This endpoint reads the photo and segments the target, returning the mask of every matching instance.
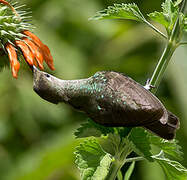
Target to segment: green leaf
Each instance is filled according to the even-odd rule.
[[[167,179],[170,180],[172,179],[177,180],[186,180],[187,178],[187,169],[180,164],[179,162],[175,161],[173,161],[164,157],[160,156],[161,157],[154,157],[154,158],[159,164],[162,168],[165,174]]]
[[[152,162],[153,160],[151,152],[150,153],[151,148],[149,138],[150,140],[148,132],[142,128],[133,128],[130,134],[128,139],[131,143],[131,146],[134,152],[135,152],[139,155],[144,157],[148,160]]]
[[[164,12],[159,12],[155,11],[155,12],[148,14],[148,15],[152,20],[161,24],[167,29],[168,28],[170,23],[165,17],[163,13]]]
[[[110,166],[112,161],[111,155],[109,154],[107,154],[101,159],[100,164],[97,168],[92,178],[94,180],[98,180],[105,179],[105,178],[107,175],[109,171]]]
[[[117,134],[113,133],[113,134],[111,133],[109,134],[107,134],[109,135],[98,139],[99,142],[103,150],[108,153],[114,156],[115,156],[116,153],[118,153],[120,144],[121,144],[121,137]]]
[[[174,2],[174,6],[178,6],[180,4],[182,4],[180,3],[184,0],[177,0]]]
[[[145,19],[141,12],[140,11],[137,5],[133,3],[134,4],[127,4],[121,3],[123,4],[115,4],[112,6],[110,6],[106,9],[102,11],[97,12],[96,15],[89,19],[93,20],[108,19],[129,19],[138,21],[143,22]]]
[[[93,121],[89,119],[87,123],[81,124],[81,127],[77,129],[78,130],[74,133],[76,137],[77,138],[81,138],[93,136],[96,137],[100,137],[102,134],[105,135],[109,133],[113,133],[114,132],[114,128],[107,128],[101,125],[97,124]]]
[[[130,180],[130,178],[134,169],[135,165],[135,161],[133,161],[129,167],[125,175],[124,180]]]
[[[127,135],[131,132],[132,128],[133,127],[120,127],[116,128],[118,133],[120,136],[121,137],[125,138],[127,136],[129,136]]]
[[[104,152],[103,150],[95,138],[91,138],[93,139],[86,140],[77,147],[76,150],[75,155],[76,153],[76,160],[75,162],[80,170],[81,174],[81,179],[84,180],[93,180],[91,179],[98,180],[104,180],[107,175],[111,164],[113,160],[110,154]]]
[[[152,13],[148,14],[148,15],[152,20],[161,24],[165,27],[168,34],[170,35],[174,25],[176,21],[178,16],[179,10],[178,6],[171,1],[173,0],[166,0],[162,5],[163,12],[162,10],[162,12],[158,12],[156,11]]]
[[[184,31],[187,31],[187,16],[183,17],[183,22],[184,28],[183,26]]]
[[[155,146],[159,147],[164,153],[167,156],[177,160],[181,160],[183,159],[182,157],[183,153],[181,152],[181,148],[177,143],[179,142],[176,140],[170,140],[172,141],[165,140],[157,136],[155,136],[151,134],[150,135],[150,143],[154,145]]]

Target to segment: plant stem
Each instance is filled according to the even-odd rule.
[[[118,180],[123,180],[123,177],[121,171],[119,169],[117,176]]]
[[[107,180],[115,180],[116,176],[117,176],[118,172],[120,169],[122,165],[121,163],[115,160],[115,162],[113,162],[111,167],[110,170],[109,174],[108,175]]]
[[[185,0],[183,0],[180,11],[184,14],[186,14],[186,7],[187,1]]]
[[[179,46],[180,45],[187,45],[187,42],[180,42]]]
[[[126,164],[127,162],[140,161],[145,160],[145,158],[143,157],[133,157],[135,158],[130,158],[126,159]]]
[[[168,39],[165,49],[162,54],[160,59],[154,71],[150,81],[149,82],[148,86],[151,87],[151,86],[156,87],[151,91],[155,92],[160,83],[160,82],[163,77],[163,75],[174,52],[180,43],[182,36],[182,34],[180,29],[179,16],[175,24],[170,36]],[[184,0],[181,6],[180,11],[180,12],[184,13],[185,12],[185,8],[187,1],[187,0]]]
[[[154,71],[150,81],[149,83],[149,87],[150,86],[156,87],[152,90],[155,91],[158,86],[168,65],[169,62],[176,48],[176,46],[171,43],[173,42],[169,42],[166,46],[164,51],[163,52],[163,53]]]
[[[119,171],[126,162],[126,158],[132,151],[131,147],[127,144],[124,146],[120,146],[123,147],[119,149],[121,149],[120,153],[119,151],[117,155],[116,153],[115,160],[112,164],[108,175],[107,178],[107,180],[115,180]]]
[[[130,158],[126,159],[126,163],[136,161],[140,161],[145,160],[145,158],[140,156],[138,157]],[[151,156],[153,158],[158,157],[162,155],[163,151],[159,151],[161,152],[155,155]]]
[[[159,34],[164,38],[167,39],[168,37],[163,33],[159,30],[153,25],[146,20],[144,20],[145,25],[146,24],[155,31]]]

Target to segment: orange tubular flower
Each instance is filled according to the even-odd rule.
[[[22,41],[20,41],[16,40],[15,42],[16,46],[18,46],[21,50],[25,59],[30,66],[33,66],[34,59],[34,55],[33,54],[30,50],[28,46]]]
[[[7,43],[5,47],[8,53],[9,58],[12,72],[13,77],[16,78],[17,78],[19,69],[20,67],[20,63],[18,61],[16,51],[14,47],[14,46],[9,43]]]
[[[42,49],[43,50],[43,54],[47,64],[51,70],[52,70],[56,69],[54,68],[53,59],[49,49],[48,46],[47,47],[44,43]]]
[[[29,31],[28,30],[24,30],[26,31],[23,31],[23,35],[24,34],[32,39],[32,40],[40,49],[41,50],[45,61],[51,70],[52,70],[56,69],[54,67],[53,61],[53,58],[48,47],[44,44],[43,44],[39,38],[35,35]]]
[[[49,49],[46,45],[42,43],[40,39],[35,35],[29,31],[27,31],[29,30],[21,32],[25,35],[29,37],[27,38],[22,38],[22,40],[16,40],[15,42],[15,46],[20,48],[25,59],[28,64],[32,67],[33,65],[33,63],[36,67],[38,63],[39,68],[42,70],[44,69],[43,64],[44,59],[45,61],[51,70],[52,70],[56,69],[54,68],[53,59]]]
[[[15,8],[8,2],[5,0],[0,0],[0,10],[2,15],[0,21],[1,28],[0,29],[0,47],[5,47],[6,51],[8,54],[9,59],[11,67],[13,77],[16,78],[18,77],[18,73],[20,66],[17,55],[17,51],[22,53],[23,56],[25,60],[32,69],[33,65],[37,66],[37,64],[42,71],[44,69],[43,62],[44,62],[44,60],[51,70],[54,70],[53,58],[48,47],[44,44],[42,42],[39,38],[28,30],[31,26],[30,23],[27,23],[27,19],[26,15],[24,15],[28,13],[22,13],[25,11],[19,11],[19,6],[13,5],[16,7]],[[4,5],[2,8],[2,4]]]
[[[43,65],[43,61],[44,59],[40,49],[39,48],[36,44],[27,38],[22,39],[24,40],[24,41],[28,46],[35,57],[36,60],[38,64],[40,69],[43,70],[44,69]]]

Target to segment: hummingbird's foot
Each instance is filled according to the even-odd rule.
[[[147,79],[146,84],[144,87],[145,89],[150,90],[155,88],[156,87],[150,84],[150,79]]]

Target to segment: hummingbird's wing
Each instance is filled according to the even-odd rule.
[[[123,126],[142,126],[146,124],[149,124],[155,121],[159,121],[161,118],[164,122],[163,124],[167,122],[168,115],[166,109],[158,99],[158,98],[139,84],[132,79],[120,73],[114,72],[105,72],[105,77],[107,80],[107,84],[106,91],[110,89],[110,93],[107,94],[113,94],[113,98],[118,102],[111,102],[110,109],[107,103],[110,102],[109,99],[106,99],[106,102],[102,102],[100,105],[104,110],[99,115],[101,116],[95,117],[96,121],[101,121],[104,125]]]

